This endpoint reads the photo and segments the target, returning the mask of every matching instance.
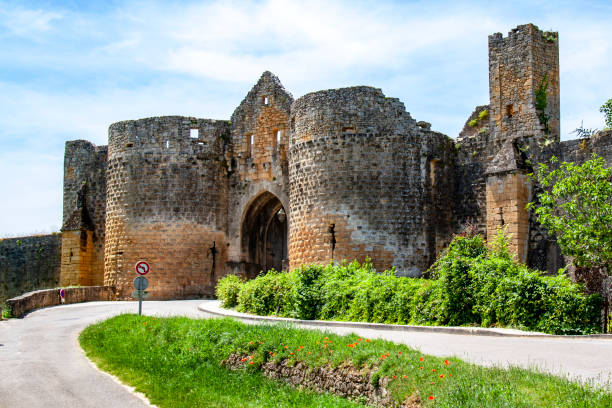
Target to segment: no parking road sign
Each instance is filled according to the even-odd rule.
[[[140,261],[136,263],[135,267],[136,273],[143,276],[147,274],[150,270],[150,268],[149,264],[145,261]]]

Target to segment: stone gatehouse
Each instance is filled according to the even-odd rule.
[[[489,104],[477,107],[456,139],[431,130],[430,124],[413,119],[400,100],[385,96],[380,89],[362,86],[313,92],[294,100],[274,74],[265,72],[227,121],[173,116],[124,121],[110,125],[108,146],[96,146],[84,140],[67,142],[65,153],[60,285],[114,285],[118,299],[130,296],[136,261],[145,259],[153,266],[149,277],[152,299],[212,295],[217,279],[231,272],[253,277],[262,270],[293,268],[301,264],[370,258],[378,271],[394,267],[399,275],[418,276],[429,267],[437,255],[467,223],[473,223],[488,237],[502,226],[511,234],[511,249],[520,260],[542,270],[554,271],[564,262],[555,243],[524,208],[537,191],[526,176],[534,164],[555,155],[565,160],[584,160],[594,151],[612,162],[612,133],[580,141],[560,142],[558,35],[527,24],[512,30],[506,38],[499,33],[489,36]],[[546,104],[536,104],[536,96],[545,93]]]

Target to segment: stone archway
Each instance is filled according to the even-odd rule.
[[[288,233],[286,212],[279,198],[267,191],[258,196],[248,205],[243,218],[241,229],[241,239],[242,253],[245,260],[245,267],[244,271],[248,278],[256,277],[261,271],[266,271],[273,268],[280,271],[287,262],[288,254],[288,247],[287,243]]]

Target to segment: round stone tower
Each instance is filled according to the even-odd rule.
[[[229,139],[229,122],[173,116],[119,122],[110,126],[107,175],[107,203],[104,284],[116,286],[118,298],[127,298],[133,289],[134,265],[138,260],[147,260],[152,267],[147,277],[150,283],[149,290],[153,299],[212,295],[218,274],[222,273],[226,261],[225,212],[227,199],[225,145]]]
[[[289,156],[290,221],[289,256],[292,268],[304,263],[337,261],[370,258],[379,272],[395,266],[399,274],[416,276],[429,266],[430,259],[426,229],[427,184],[429,180],[429,160],[426,154],[434,133],[417,125],[399,100],[385,97],[381,90],[368,87],[354,87],[307,94],[294,102],[291,113],[291,136]]]

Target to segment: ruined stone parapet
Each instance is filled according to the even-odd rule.
[[[504,38],[500,32],[489,36],[489,76],[491,129],[495,140],[502,140],[495,147],[500,148],[504,140],[520,137],[548,138],[558,142],[560,133],[559,61],[558,36],[557,32],[542,32],[534,24],[525,24],[514,29]],[[536,96],[539,88],[546,89],[546,106],[540,111],[536,103]]]
[[[105,227],[106,207],[106,171],[108,150],[107,146],[97,146],[85,140],[66,141],[64,161],[64,179],[61,270],[60,284],[65,285],[98,285],[103,282],[104,266]]]
[[[386,98],[379,89],[367,87],[354,87],[307,94],[293,103],[291,117],[292,127],[289,166],[290,224],[289,254],[292,268],[307,263],[371,258],[376,268],[381,271],[395,266],[400,274],[417,275],[428,267],[429,260],[423,208],[426,204],[425,180],[429,172],[427,157],[424,147],[431,133],[418,126],[397,99]]]
[[[147,260],[151,266],[149,290],[153,298],[188,297],[212,294],[217,275],[217,268],[223,266],[226,247],[224,229],[226,222],[227,194],[227,169],[224,165],[224,154],[229,134],[229,122],[174,116],[119,122],[109,127],[109,158],[107,178],[107,216],[106,223],[105,284],[115,286],[119,299],[130,295],[134,275],[134,264],[140,260]]]

